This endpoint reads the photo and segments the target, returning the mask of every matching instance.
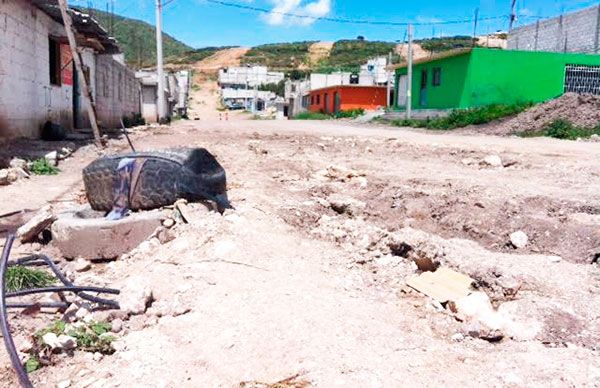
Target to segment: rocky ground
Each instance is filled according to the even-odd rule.
[[[540,139],[523,139],[431,133],[329,122],[219,121],[179,122],[166,129],[137,132],[134,140],[140,150],[186,145],[207,147],[228,171],[230,197],[235,208],[222,215],[207,212],[202,205],[190,204],[191,222],[185,223],[174,209],[166,209],[169,220],[155,236],[115,261],[86,264],[64,261],[53,245],[27,244],[16,246],[16,254],[36,250],[51,253],[77,282],[121,288],[126,311],[117,313],[95,312],[94,318],[111,321],[117,339],[113,356],[79,352],[54,356],[50,365],[31,375],[37,386],[108,387],[232,386],[265,387],[286,379],[282,386],[364,387],[457,385],[472,386],[598,386],[600,382],[600,269],[596,262],[600,253],[600,173],[597,161],[599,144]],[[471,298],[441,304],[406,286],[406,281],[419,273],[423,266],[449,268],[472,278],[475,284]],[[84,146],[66,162],[63,179],[73,184],[64,194],[46,190],[47,177],[33,177],[17,185],[36,199],[29,209],[60,198],[60,206],[74,206],[82,197],[78,171],[95,156]],[[27,316],[12,312],[10,317],[19,347],[23,350],[30,334],[61,315]],[[0,351],[0,374],[3,387],[16,384],[7,357]],[[0,189],[0,202],[8,213],[13,192]],[[123,149],[123,142],[111,141],[112,150]]]

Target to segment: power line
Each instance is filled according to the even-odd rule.
[[[338,23],[376,25],[397,26],[402,26],[406,27],[410,24],[419,26],[420,25],[437,25],[460,24],[472,23],[473,19],[456,20],[446,21],[418,22],[407,22],[377,21],[371,20],[361,20],[344,18],[328,17],[321,17],[285,12],[276,11],[242,4],[219,0],[204,0],[207,2],[223,6],[268,14],[275,14],[289,17],[319,21],[325,21]],[[493,17],[479,18],[480,21],[504,19],[508,16],[495,16]],[[167,0],[169,3],[175,0]]]

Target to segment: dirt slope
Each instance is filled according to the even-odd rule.
[[[415,61],[421,59],[426,58],[432,55],[432,53],[428,51],[423,49],[420,44],[415,43],[413,46],[413,57]],[[408,58],[408,44],[397,44],[396,52],[403,58]]]
[[[243,47],[237,47],[219,51],[207,58],[195,64],[193,68],[197,71],[204,72],[217,71],[221,68],[231,66],[237,66],[240,64],[240,60],[249,50],[249,48]]]
[[[310,65],[313,66],[317,65],[321,60],[328,57],[333,47],[334,42],[317,42],[312,45],[309,50],[309,57]]]

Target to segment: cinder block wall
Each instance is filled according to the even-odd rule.
[[[49,52],[49,36],[64,37],[64,28],[25,0],[0,0],[0,137],[39,137],[42,124],[47,120],[51,120],[68,128],[72,128],[72,85],[57,86],[50,85]]]
[[[508,49],[516,50],[539,51],[564,52],[600,53],[600,6],[595,6],[583,10],[514,29],[508,36]]]
[[[113,55],[97,55],[96,60],[95,101],[98,120],[103,128],[121,128],[120,119],[126,116],[129,117],[135,113],[139,114],[141,109],[140,100],[141,87],[139,82],[135,77],[135,73],[124,65],[114,60]]]

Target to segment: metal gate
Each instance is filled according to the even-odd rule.
[[[566,65],[565,72],[564,92],[572,92],[581,94],[588,93],[600,95],[600,66],[570,65]]]

